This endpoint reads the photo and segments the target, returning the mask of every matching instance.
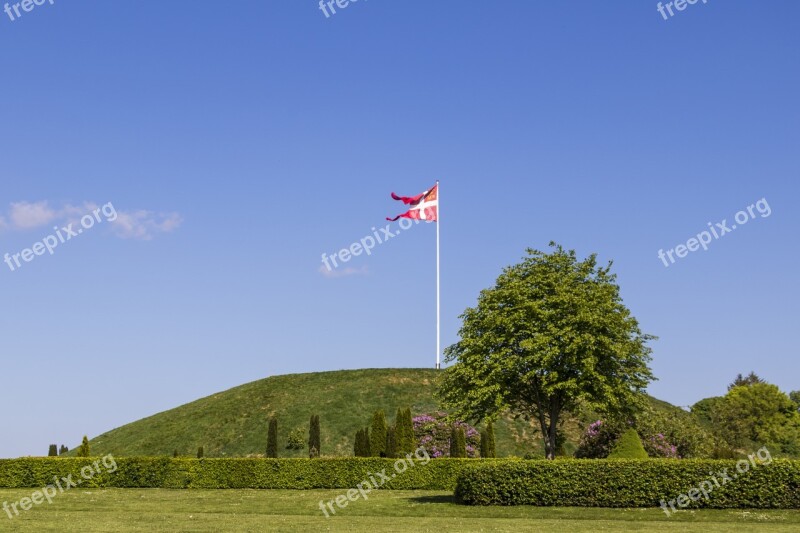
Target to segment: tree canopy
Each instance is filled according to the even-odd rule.
[[[792,391],[789,395],[791,400],[793,401],[796,406],[798,411],[800,412],[800,391]]]
[[[529,249],[522,262],[505,268],[493,287],[480,293],[476,307],[467,309],[461,316],[460,341],[445,350],[445,362],[456,362],[444,371],[438,391],[443,404],[461,417],[477,420],[490,419],[507,409],[517,415],[537,420],[544,438],[546,457],[554,458],[561,413],[584,402],[601,412],[623,412],[641,404],[641,394],[653,376],[648,366],[651,350],[646,343],[655,338],[641,332],[637,321],[623,304],[611,265],[598,267],[596,253],[581,261],[574,251],[568,251],[553,242],[550,253]]]
[[[760,383],[766,382],[758,376],[758,375],[751,371],[747,376],[743,376],[742,374],[738,374],[732,383],[728,387],[728,391],[738,386],[748,386]]]
[[[797,411],[797,405],[775,385],[760,382],[751,385],[734,387],[718,402],[713,407],[712,420],[722,435],[731,445],[739,447],[748,446],[752,443],[766,445],[779,446],[785,453],[797,453],[800,449],[800,415]]]

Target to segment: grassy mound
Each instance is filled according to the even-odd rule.
[[[301,428],[307,442],[309,419],[312,414],[320,415],[322,454],[326,456],[352,456],[355,432],[368,425],[374,410],[385,409],[389,424],[393,423],[397,408],[411,407],[413,415],[437,411],[438,404],[434,396],[436,378],[439,372],[432,369],[363,369],[274,376],[233,388],[123,426],[96,437],[90,441],[92,455],[113,454],[117,456],[171,456],[176,449],[181,456],[194,456],[198,448],[203,445],[206,457],[236,457],[259,456],[265,454],[269,419],[274,415],[278,420],[278,457],[307,457],[307,450],[286,450],[287,437],[292,430]],[[495,424],[497,457],[533,455],[543,455],[543,447],[536,423],[505,416]],[[567,416],[564,426],[567,453],[573,452],[581,436],[580,425],[576,419]]]
[[[90,441],[92,455],[113,454],[117,456],[145,455],[150,456],[172,455],[176,449],[180,455],[194,456],[198,447],[203,445],[206,457],[237,457],[258,456],[265,453],[269,418],[275,416],[278,420],[278,457],[306,457],[308,450],[286,450],[286,444],[289,432],[300,427],[306,437],[311,414],[320,414],[322,454],[330,456],[352,455],[355,433],[360,428],[367,426],[374,410],[383,409],[387,413],[388,423],[393,423],[397,407],[410,407],[414,415],[436,411],[438,407],[434,394],[437,371],[432,369],[364,369],[274,376],[236,387],[126,425],[103,434]],[[508,418],[495,424],[498,456],[521,455],[531,451],[538,453],[543,449],[532,424]],[[578,438],[577,423],[572,423],[573,433]]]

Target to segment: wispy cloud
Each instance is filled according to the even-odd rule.
[[[329,279],[358,275],[368,275],[369,271],[367,266],[360,268],[349,267],[338,269],[330,270],[322,264],[318,270],[325,278],[331,278]]]
[[[78,205],[66,204],[56,207],[51,206],[48,201],[39,201],[33,202],[22,201],[11,203],[6,214],[0,213],[0,231],[23,231],[37,228],[57,223],[75,223],[83,216],[90,213],[99,208],[98,204],[86,201]],[[180,226],[183,220],[177,212],[159,213],[141,209],[132,211],[116,210],[116,218],[108,218],[112,233],[118,237],[124,239],[150,240],[158,234],[172,232]]]
[[[57,218],[58,213],[49,207],[47,201],[34,202],[34,203],[22,201],[23,202],[12,203],[9,212],[9,218],[13,227],[20,229],[27,229],[39,227],[49,224]]]
[[[119,212],[117,220],[114,222],[112,227],[115,234],[119,237],[125,239],[131,239],[148,240],[152,239],[155,234],[172,232],[180,226],[182,219],[178,213],[158,214],[149,211],[141,210],[130,212]]]

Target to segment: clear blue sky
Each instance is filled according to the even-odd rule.
[[[498,2],[362,0],[326,19],[314,0],[215,2],[198,1],[74,2],[54,0],[13,21],[0,11],[0,68],[3,90],[0,117],[0,254],[21,252],[85,210],[113,202],[118,221],[102,223],[13,271],[0,262],[3,432],[0,457],[46,453],[48,443],[67,444],[229,387],[276,374],[365,367],[432,367],[435,359],[435,227],[419,225],[347,264],[335,277],[320,272],[321,256],[348,246],[402,210],[388,193],[418,194],[440,179],[442,208],[442,344],[457,341],[458,315],[529,247],[544,249],[550,241],[614,262],[625,301],[648,333],[655,334],[652,395],[682,406],[721,392],[737,373],[753,370],[785,390],[800,389],[800,366],[794,332],[798,324],[798,173],[800,158],[800,4],[794,1],[700,1],[665,21],[652,1]],[[772,211],[667,267],[656,256],[708,228],[765,197]]]

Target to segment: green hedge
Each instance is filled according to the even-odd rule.
[[[730,508],[800,508],[800,461],[774,460],[768,464],[751,465],[745,473],[737,472],[737,461],[696,459],[687,460],[656,459],[652,460],[602,460],[510,461],[466,466],[459,475],[455,492],[457,502],[470,505],[513,505],[611,507],[655,507],[675,499],[674,508],[680,509],[677,499],[680,495],[699,496],[697,501],[689,500],[685,507]],[[709,483],[712,490],[707,490],[708,498],[698,493],[689,494],[692,488],[707,487]],[[720,474],[725,469],[730,481]]]
[[[0,488],[40,488],[52,483],[54,476],[61,478],[72,474],[74,480],[81,480],[80,487],[91,488],[114,487],[118,488],[231,489],[305,489],[350,488],[365,480],[369,481],[369,476],[385,469],[388,476],[397,473],[395,477],[380,488],[410,490],[454,490],[457,474],[475,459],[436,459],[423,464],[417,460],[402,473],[394,471],[395,460],[378,458],[265,459],[249,458],[159,458],[129,457],[116,459],[117,470],[112,473],[100,463],[100,474],[85,480],[81,478],[80,470],[94,463],[100,458],[29,458],[0,460]]]

